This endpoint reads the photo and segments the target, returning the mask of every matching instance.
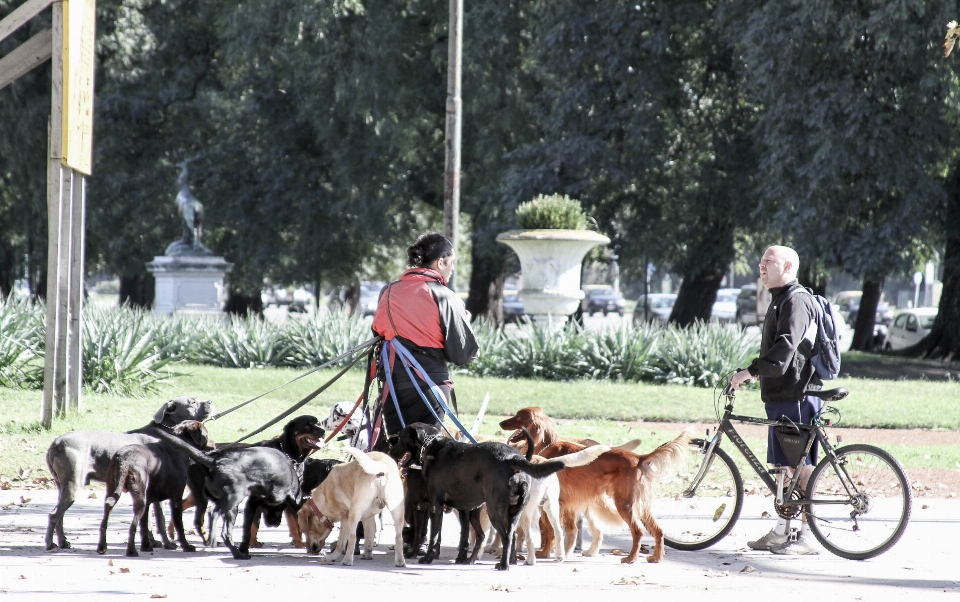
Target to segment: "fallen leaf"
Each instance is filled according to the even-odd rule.
[[[743,569],[739,572],[742,573],[751,573],[756,571],[756,570],[753,566],[749,565],[745,565]]]
[[[92,492],[88,495],[88,499],[97,499],[97,497],[98,497],[96,492]]]
[[[152,599],[158,599],[167,598],[167,595],[165,594],[154,594],[149,597]]]
[[[114,566],[113,560],[112,559],[108,561],[108,566]]]
[[[20,576],[19,574],[19,579],[26,579],[26,576],[22,574]]]
[[[617,555],[620,556],[624,554],[624,552],[622,549],[614,548],[616,549],[612,549],[610,553],[613,555]]]
[[[28,479],[32,471],[31,469],[27,469],[19,468],[18,473],[20,480],[24,480]]]
[[[767,511],[763,511],[761,514],[761,517],[764,518],[770,518],[771,516]]]
[[[577,568],[573,568],[572,572],[579,572]]]
[[[713,578],[716,577],[728,577],[730,572],[726,571],[720,571],[718,572],[711,569],[707,569],[705,575],[707,577]]]
[[[643,584],[645,577],[642,575],[638,576],[628,577],[621,577],[619,581],[612,582],[617,585],[638,585]]]
[[[28,503],[33,499],[31,498],[27,498],[21,495],[20,500],[21,505],[24,505]]]
[[[924,510],[929,508],[930,507],[926,504],[923,504],[921,508],[924,509]]]
[[[650,548],[645,544],[641,544],[640,549],[639,547],[639,552],[643,554],[649,554],[650,552]]]
[[[130,573],[130,569],[125,567],[122,567],[118,569],[120,573]]]

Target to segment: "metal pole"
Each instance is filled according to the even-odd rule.
[[[450,0],[449,7],[448,78],[446,105],[444,196],[444,235],[452,242],[455,249],[458,245],[459,210],[460,200],[461,139],[462,119],[461,82],[462,52],[462,22],[463,4],[462,0]],[[454,288],[455,273],[448,284],[449,288]]]
[[[66,355],[67,378],[66,383],[66,400],[69,411],[76,413],[81,410],[82,371],[82,346],[83,324],[82,318],[84,282],[85,203],[85,177],[74,170],[71,200],[71,213],[70,260],[69,264],[70,276],[70,286],[68,302],[68,331]]]

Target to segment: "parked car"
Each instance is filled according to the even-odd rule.
[[[677,294],[659,294],[641,295],[638,299],[637,303],[633,316],[633,321],[638,323],[644,321],[645,317],[645,305],[646,307],[646,320],[651,322],[656,321],[666,323],[669,319],[672,309],[677,297]]]
[[[884,350],[894,350],[908,347],[918,342],[929,333],[938,313],[938,308],[917,308],[903,310],[898,313],[887,330],[886,341],[884,345]]]
[[[502,303],[503,305],[503,317],[505,323],[518,322],[525,314],[524,308],[516,289],[505,289]]]
[[[602,312],[604,316],[613,312],[618,313],[621,317],[624,313],[625,301],[621,293],[614,291],[612,287],[605,287],[601,288],[593,288],[587,291],[584,299],[582,302],[583,312],[592,316],[595,312]]]
[[[760,313],[758,309],[757,288],[757,284],[746,284],[741,287],[736,302],[736,322],[745,328],[749,326],[762,326],[764,319],[764,313]]]
[[[380,281],[363,281],[360,285],[360,312],[362,316],[370,316],[374,315],[378,304],[380,293],[386,284]]]
[[[716,321],[730,323],[735,321],[737,313],[737,300],[742,289],[730,288],[722,288],[717,291],[716,299],[712,307],[711,315],[711,319]]]
[[[862,291],[843,291],[835,295],[832,303],[836,306],[841,315],[852,328],[856,321],[862,296]],[[878,304],[875,319],[875,325],[881,325],[888,326],[893,322],[894,312],[887,303],[881,300]]]

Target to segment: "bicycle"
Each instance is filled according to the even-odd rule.
[[[824,428],[833,424],[829,416],[841,417],[839,411],[827,404],[847,397],[849,390],[842,388],[820,391],[807,390],[805,394],[819,397],[825,402],[810,424],[797,424],[787,420],[772,420],[734,414],[735,391],[728,384],[721,394],[728,399],[721,418],[719,408],[720,396],[715,399],[719,425],[714,437],[692,440],[690,459],[676,479],[664,479],[654,502],[654,511],[664,532],[666,546],[694,552],[712,546],[726,536],[736,524],[742,510],[745,495],[743,478],[732,459],[719,445],[725,434],[774,496],[774,508],[780,517],[791,520],[805,514],[811,534],[830,552],[847,559],[862,560],[874,557],[890,549],[902,536],[909,522],[912,506],[912,494],[909,481],[901,465],[887,452],[870,444],[852,444],[834,448],[829,441]],[[733,422],[782,427],[791,435],[794,454],[784,445],[791,462],[797,457],[793,477],[788,480],[786,467],[767,468],[749,448],[734,427]],[[825,455],[811,473],[806,492],[800,492],[800,469],[815,443],[820,445]]]

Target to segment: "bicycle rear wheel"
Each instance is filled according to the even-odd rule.
[[[687,492],[703,463],[706,444],[703,440],[693,440],[691,444],[691,452],[679,468],[677,475],[664,478],[658,486],[653,505],[654,515],[664,532],[665,544],[673,548],[689,551],[701,550],[713,545],[728,534],[738,519],[742,508],[744,498],[742,479],[732,459],[719,447],[715,448],[709,468],[695,491]]]
[[[810,531],[827,550],[843,558],[861,560],[874,557],[888,550],[900,539],[908,524],[912,507],[912,494],[908,480],[899,462],[884,450],[867,444],[851,444],[836,450],[837,464],[843,476],[837,471],[828,454],[815,468],[810,478],[807,497],[813,501],[826,501],[831,503],[814,503],[808,506]]]

